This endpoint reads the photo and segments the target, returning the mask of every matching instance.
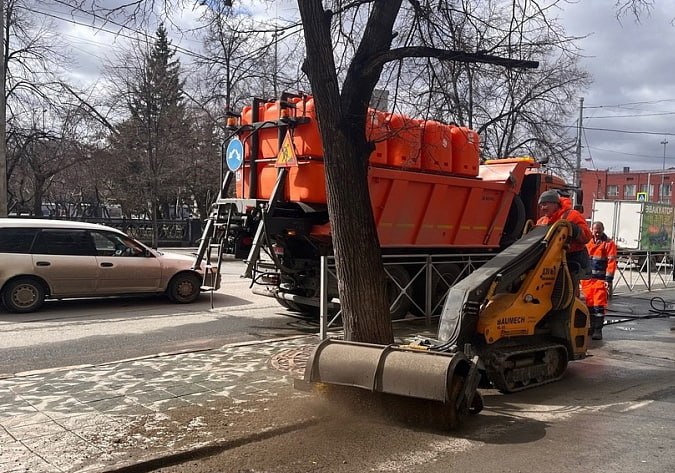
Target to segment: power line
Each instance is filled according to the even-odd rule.
[[[610,153],[628,156],[634,157],[647,158],[662,158],[662,155],[653,155],[641,154],[629,153],[603,148],[587,146],[587,149],[592,149],[598,151],[608,152]]]
[[[619,133],[628,134],[639,134],[648,135],[671,136],[675,136],[675,133],[662,132],[648,131],[626,130],[613,129],[605,128],[601,128],[585,127],[584,125],[583,129],[585,130],[598,131]]]
[[[661,112],[657,113],[646,113],[642,114],[620,115],[616,115],[594,116],[584,116],[584,118],[592,119],[613,118],[618,118],[616,119],[624,118],[645,117],[660,116],[671,115],[675,115],[675,112]]]
[[[611,105],[606,105],[586,106],[583,108],[588,109],[592,109],[613,108],[622,108],[626,106],[633,105],[639,105],[656,104],[666,102],[675,102],[675,99],[659,99],[661,100],[648,101],[630,102],[621,104]]]

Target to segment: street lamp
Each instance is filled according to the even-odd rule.
[[[663,204],[664,200],[663,196],[664,192],[665,169],[666,155],[666,147],[668,143],[668,141],[664,138],[665,139],[661,142],[659,143],[663,145],[663,154],[662,181],[660,193],[660,200]]]

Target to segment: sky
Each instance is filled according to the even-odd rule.
[[[675,167],[675,23],[675,0],[655,0],[651,14],[641,16],[639,24],[633,16],[616,17],[615,0],[581,0],[573,4],[567,5],[561,15],[562,22],[569,34],[587,37],[578,42],[584,56],[581,64],[592,74],[593,82],[589,89],[579,93],[584,98],[582,147],[582,167],[620,171],[625,167],[635,170],[661,170],[664,164],[664,141],[668,142],[665,146],[665,168]]]
[[[658,170],[675,166],[675,0],[655,0],[651,13],[644,13],[637,22],[631,14],[618,19],[616,15],[616,0],[568,0],[558,14],[568,34],[586,37],[577,41],[582,53],[581,65],[592,74],[593,84],[586,90],[580,90],[575,106],[579,109],[579,97],[584,99],[581,167],[619,171],[626,167],[636,170]],[[90,17],[67,9],[61,0],[45,0],[34,8],[53,20],[61,33],[61,38],[70,48],[75,63],[65,72],[77,82],[105,88],[103,65],[114,53],[115,49],[125,45],[127,40],[102,30],[92,30]],[[201,43],[194,37],[181,35],[168,24],[173,44],[188,51],[201,52]],[[290,16],[291,0],[275,2],[274,11],[257,10],[260,15]],[[196,8],[185,10],[178,20],[181,24],[196,24],[202,6],[195,2]],[[110,31],[130,32],[109,24]],[[569,122],[575,128],[578,114]]]

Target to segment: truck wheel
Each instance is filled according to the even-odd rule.
[[[304,304],[278,298],[277,300],[279,303],[281,305],[290,311],[295,312],[307,317],[314,318],[318,316],[319,308],[315,306]]]
[[[413,295],[412,287],[408,287],[403,295],[395,302],[394,302],[404,288],[409,285],[411,279],[409,274],[406,269],[401,266],[386,266],[385,268],[389,276],[387,279],[387,296],[390,303],[390,311],[392,320],[399,320],[404,318],[409,311],[411,306],[411,298]]]
[[[504,248],[512,244],[522,236],[523,231],[526,221],[526,210],[523,201],[519,195],[515,195],[512,202],[505,224],[503,234],[500,240],[500,247]]]
[[[275,295],[275,298],[278,304],[280,305],[284,308],[291,311],[296,312],[301,312],[300,308],[293,302],[282,298]]]
[[[2,293],[2,302],[8,311],[16,313],[25,313],[37,311],[43,304],[45,297],[45,291],[41,282],[33,278],[24,277],[13,280],[7,284]]]

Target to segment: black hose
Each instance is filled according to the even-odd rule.
[[[605,321],[604,325],[610,325],[628,322],[630,321],[661,318],[675,317],[675,310],[666,308],[668,304],[661,296],[655,296],[650,299],[650,309],[648,314],[639,316],[622,314],[615,317],[621,317],[620,320]]]
[[[650,301],[650,305],[651,309],[649,310],[650,314],[657,314],[657,317],[666,317],[675,316],[675,309],[667,309],[667,303],[663,298],[659,296],[654,296]],[[661,307],[656,307],[656,302],[658,301]]]

